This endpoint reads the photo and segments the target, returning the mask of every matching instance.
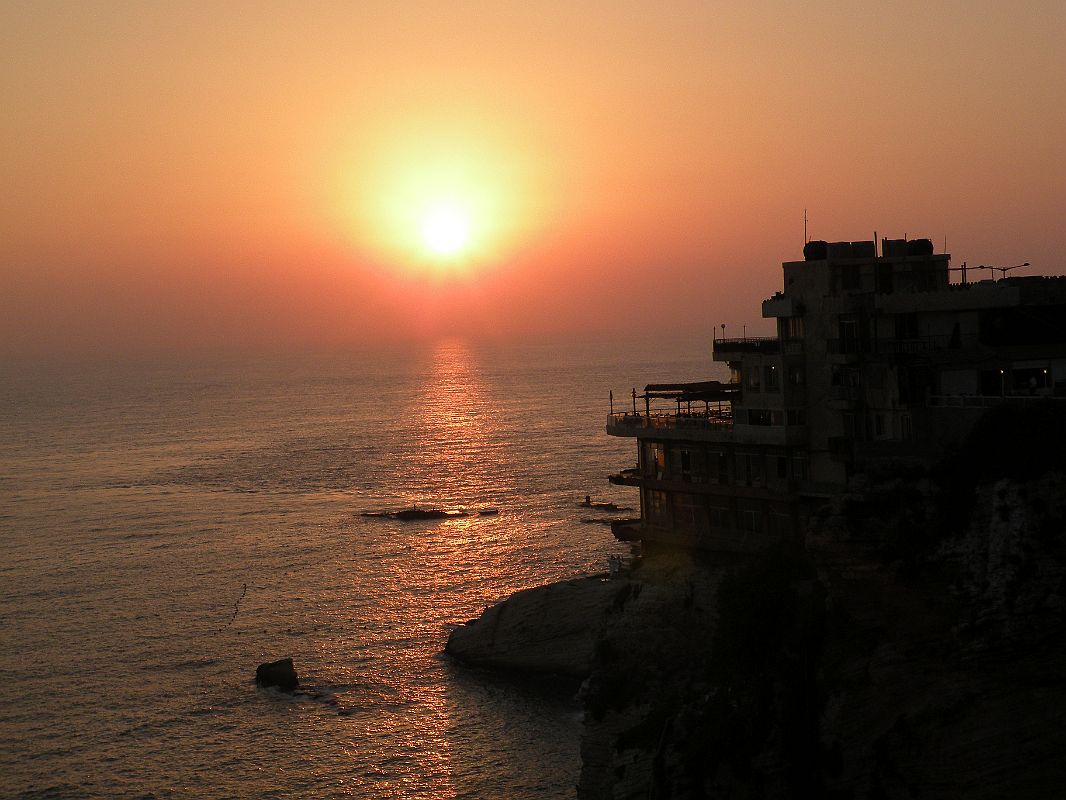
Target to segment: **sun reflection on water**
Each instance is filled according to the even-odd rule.
[[[465,506],[475,506],[495,493],[486,463],[498,446],[493,409],[487,398],[480,366],[471,347],[463,340],[451,339],[439,342],[433,350],[430,372],[419,395],[418,419],[423,441],[416,457],[428,483],[440,492],[440,497],[450,503]]]

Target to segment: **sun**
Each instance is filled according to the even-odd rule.
[[[416,118],[389,111],[376,119],[362,118],[338,129],[337,145],[321,156],[323,175],[329,188],[325,210],[337,229],[359,254],[359,263],[402,278],[444,283],[472,281],[489,272],[508,268],[513,255],[539,234],[558,213],[558,166],[527,129],[514,130],[495,115],[473,107],[456,108]]]
[[[439,256],[452,256],[459,255],[470,241],[470,222],[468,216],[454,205],[438,205],[428,209],[422,219],[421,232],[424,245],[432,253]]]

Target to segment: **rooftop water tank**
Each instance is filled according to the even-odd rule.
[[[851,242],[833,242],[828,245],[828,257],[831,259],[848,259],[853,257]]]
[[[851,243],[852,258],[875,258],[875,246],[873,241],[856,241]]]
[[[807,242],[804,246],[803,251],[805,261],[824,260],[827,258],[827,242],[823,240],[813,240]]]
[[[888,239],[882,239],[882,257],[899,258],[905,257],[908,253],[908,243],[906,239]]]
[[[907,241],[907,255],[912,256],[931,256],[934,252],[934,248],[931,240],[923,238]]]

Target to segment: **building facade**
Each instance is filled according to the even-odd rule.
[[[611,482],[640,488],[641,521],[616,525],[616,536],[741,553],[761,549],[776,539],[801,536],[811,511],[881,463],[910,463],[928,467],[958,446],[982,414],[999,403],[1023,404],[1066,396],[1066,277],[1008,277],[968,280],[978,268],[952,270],[948,254],[935,254],[929,239],[881,241],[807,243],[804,260],[783,263],[783,289],[762,303],[762,316],[776,320],[777,336],[714,340],[713,359],[729,366],[729,382],[649,385],[631,413],[609,415],[607,434],[637,439],[637,466],[610,477]]]

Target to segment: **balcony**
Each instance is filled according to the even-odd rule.
[[[762,316],[765,318],[782,318],[795,316],[795,312],[792,298],[786,296],[779,292],[772,297],[763,301],[762,306]]]
[[[636,486],[642,485],[642,480],[639,468],[622,469],[620,472],[609,475],[607,480],[613,485]]]
[[[856,356],[861,352],[865,352],[866,348],[862,347],[860,340],[856,338],[846,338],[840,339],[827,339],[826,352],[831,355],[843,355]]]
[[[1066,397],[1057,397],[1044,394],[1031,395],[1015,394],[1008,394],[1002,395],[931,395],[927,397],[927,407],[935,408],[986,409],[1006,404],[1023,407],[1050,402],[1062,403],[1066,409]]]
[[[641,540],[643,536],[643,528],[641,519],[637,518],[633,519],[615,520],[611,522],[611,530],[616,539],[623,542],[636,542]]]
[[[728,438],[733,428],[731,409],[713,409],[709,411],[697,412],[652,411],[642,414],[625,413],[608,415],[607,424],[607,434],[617,436],[644,438],[651,437],[665,439],[705,439]]]
[[[774,355],[780,353],[780,340],[776,337],[744,337],[731,339],[716,339],[713,343],[713,352],[715,356],[723,355],[757,354],[764,355]]]

